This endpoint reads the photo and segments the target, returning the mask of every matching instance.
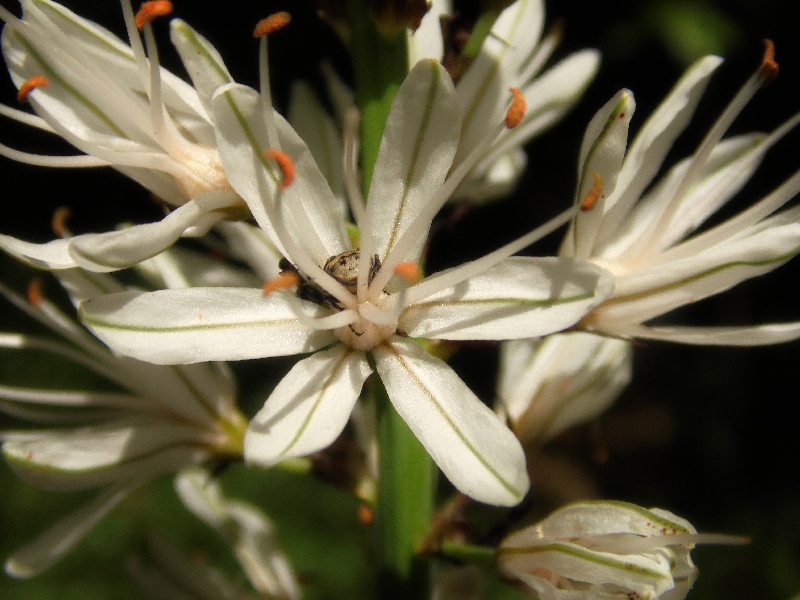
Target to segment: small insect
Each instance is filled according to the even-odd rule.
[[[323,270],[340,283],[351,293],[356,293],[360,255],[360,249],[353,249],[331,257],[323,265]],[[337,298],[317,285],[301,276],[301,281],[297,289],[297,297],[321,305],[329,305],[340,310],[343,308]],[[368,284],[370,284],[380,269],[381,263],[379,256],[375,254],[372,258],[368,275]],[[279,260],[279,268],[283,271],[292,271],[297,272],[297,268],[285,258]]]

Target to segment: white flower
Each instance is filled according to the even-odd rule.
[[[24,18],[18,19],[0,6],[0,18],[7,22],[2,35],[3,53],[13,81],[38,115],[0,105],[0,114],[60,136],[86,154],[74,156],[44,156],[28,154],[0,145],[0,154],[28,164],[56,167],[84,167],[111,166],[143,185],[160,200],[176,209],[161,221],[108,233],[83,235],[39,245],[0,235],[0,248],[37,267],[63,269],[79,266],[94,271],[115,271],[160,253],[183,235],[201,235],[222,218],[246,211],[242,201],[228,183],[216,146],[209,104],[214,88],[232,80],[217,51],[201,36],[178,18],[171,22],[171,37],[195,85],[193,87],[160,67],[151,25],[145,20],[147,6],[168,9],[169,2],[148,2],[135,18],[128,0],[121,0],[130,46],[105,29],[48,0],[22,0]],[[145,45],[136,29],[137,24],[144,30]]]
[[[507,417],[514,431],[525,447],[535,447],[554,437],[569,427],[595,418],[613,403],[629,382],[632,374],[632,348],[629,342],[581,332],[562,333],[535,340],[512,340],[501,345],[497,398],[499,412]]]
[[[194,467],[185,469],[176,477],[175,488],[184,504],[189,510],[217,532],[231,548],[254,589],[267,598],[287,600],[300,598],[299,587],[289,562],[279,549],[272,524],[260,510],[242,501],[225,499],[219,485],[204,469]]]
[[[10,576],[27,577],[43,571],[73,548],[91,528],[132,490],[161,474],[176,471],[184,466],[221,458],[241,456],[245,420],[235,407],[235,384],[230,373],[223,364],[202,364],[176,367],[158,366],[115,355],[45,299],[33,287],[30,304],[0,284],[0,293],[21,309],[55,331],[70,343],[20,334],[0,334],[0,347],[18,352],[44,352],[101,376],[125,391],[119,392],[39,389],[0,384],[0,412],[47,427],[0,433],[3,457],[21,478],[43,489],[72,490],[100,487],[104,490],[87,505],[53,525],[7,560],[5,567]],[[95,274],[67,271],[61,273],[75,298],[122,289],[112,278]]]
[[[285,272],[279,280],[299,283],[297,294],[279,290],[266,295],[259,289],[207,288],[107,295],[82,304],[83,321],[119,352],[154,362],[175,363],[274,356],[319,351],[295,365],[250,424],[245,441],[246,460],[266,466],[327,447],[341,433],[374,363],[395,407],[450,480],[463,492],[488,503],[515,504],[528,488],[524,456],[517,440],[444,362],[430,355],[410,338],[495,340],[539,336],[571,326],[610,292],[604,270],[570,259],[506,258],[569,218],[569,213],[481,259],[432,275],[413,285],[394,274],[420,256],[432,220],[470,165],[465,162],[448,177],[458,143],[461,116],[450,77],[436,62],[419,62],[402,84],[387,122],[366,205],[357,195],[352,147],[348,150],[351,199],[361,237],[360,252],[354,251],[336,200],[304,144],[282,119],[270,119],[264,97],[239,84],[219,88],[212,105],[219,134],[218,143],[229,179],[277,247],[298,270]]]
[[[713,125],[693,155],[677,163],[656,182],[652,183],[675,139],[688,124],[711,75],[722,60],[715,56],[705,57],[692,65],[642,128],[627,150],[627,128],[634,106],[632,94],[625,89],[599,111],[587,130],[579,163],[579,186],[577,198],[592,197],[599,201],[596,210],[576,216],[561,247],[560,255],[591,260],[615,274],[615,294],[582,321],[586,329],[614,336],[661,339],[700,344],[751,345],[776,343],[800,336],[800,322],[746,327],[669,327],[642,324],[679,306],[722,292],[744,280],[771,271],[800,252],[800,206],[776,212],[800,190],[800,171],[796,173],[777,189],[734,217],[699,232],[700,227],[747,183],[768,150],[800,120],[798,114],[769,135],[752,133],[722,139],[727,128],[757,90],[777,73],[770,46],[760,69],[752,76]]]
[[[502,541],[497,552],[497,563],[501,573],[524,584],[542,600],[611,600],[616,598],[682,600],[697,578],[697,570],[690,558],[689,551],[697,543],[738,544],[746,541],[729,535],[699,534],[689,522],[659,508],[645,509],[635,505],[616,501],[577,502],[559,509],[542,521],[512,534]]]
[[[500,14],[477,55],[456,85],[457,96],[463,111],[462,133],[454,167],[464,160],[489,133],[492,127],[506,113],[508,88],[518,88],[527,101],[527,111],[520,125],[499,135],[453,193],[452,199],[479,203],[499,198],[512,192],[526,167],[527,161],[523,146],[560,121],[577,102],[596,74],[599,64],[599,52],[591,49],[575,52],[544,72],[540,72],[560,41],[560,30],[555,30],[541,39],[544,22],[544,5],[542,0],[517,0]],[[449,12],[448,2],[436,3],[425,17],[410,46],[412,61],[429,55],[438,60],[442,58],[441,33],[438,24],[439,15]]]

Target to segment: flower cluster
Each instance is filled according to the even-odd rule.
[[[81,153],[67,156],[37,155],[0,144],[0,156],[33,166],[112,168],[140,184],[167,209],[163,220],[73,236],[60,213],[53,220],[57,238],[41,245],[0,233],[0,250],[28,266],[56,273],[80,323],[32,284],[26,301],[3,282],[0,292],[14,307],[56,332],[63,342],[24,333],[0,333],[0,348],[18,353],[40,352],[109,380],[103,391],[0,382],[0,410],[18,422],[0,433],[3,457],[20,477],[45,489],[103,488],[98,497],[10,556],[5,571],[20,578],[36,574],[62,558],[127,494],[166,473],[178,473],[175,487],[183,504],[222,538],[259,597],[296,599],[303,593],[267,516],[248,503],[223,498],[217,478],[233,463],[314,474],[359,498],[359,520],[377,539],[377,580],[419,589],[415,564],[426,554],[448,556],[454,540],[474,541],[464,506],[471,501],[512,508],[530,496],[530,465],[543,446],[570,427],[599,418],[631,381],[636,338],[719,345],[769,345],[800,338],[800,322],[721,328],[665,327],[650,320],[779,267],[800,251],[800,208],[785,206],[800,190],[800,171],[752,206],[720,223],[705,225],[744,186],[772,147],[800,121],[798,114],[770,134],[724,135],[753,95],[778,75],[771,42],[760,64],[690,156],[658,175],[673,144],[688,124],[720,59],[709,55],[693,64],[628,145],[628,131],[635,108],[633,92],[621,90],[598,111],[583,134],[574,202],[553,218],[480,257],[427,273],[427,249],[450,202],[484,203],[513,193],[528,162],[523,146],[559,121],[580,98],[600,67],[597,50],[578,51],[543,71],[561,39],[560,26],[544,35],[544,9],[540,0],[487,2],[477,22],[465,24],[446,3],[324,2],[321,11],[361,38],[352,48],[377,48],[375,56],[354,58],[381,65],[380,50],[392,55],[383,90],[368,100],[358,74],[352,91],[326,62],[319,66],[331,98],[332,114],[307,83],[294,83],[285,119],[272,103],[268,39],[291,22],[289,13],[275,13],[255,25],[259,48],[259,89],[234,81],[221,56],[208,40],[179,18],[170,22],[170,36],[192,84],[161,68],[153,22],[174,10],[167,0],[148,0],[135,14],[129,0],[121,0],[127,41],[51,0],[21,0],[22,18],[1,7],[3,57],[26,110],[1,105],[0,115],[62,138]],[[697,575],[688,551],[696,542],[729,543],[729,537],[698,534],[688,522],[666,511],[606,501],[572,504],[490,548],[497,573],[544,598],[683,598]],[[153,596],[249,598],[249,593],[214,569],[194,563],[157,533],[148,538],[153,561],[129,560],[130,575]],[[459,345],[496,343],[500,353],[495,407],[477,396],[448,361]],[[249,418],[241,408],[230,361],[294,357],[287,372],[273,371]],[[557,256],[521,255],[528,247],[565,225],[568,229]],[[436,516],[428,458],[456,490]],[[457,570],[442,570],[434,595],[469,592]],[[518,517],[508,511],[497,532]]]

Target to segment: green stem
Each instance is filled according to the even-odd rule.
[[[392,406],[382,382],[376,376],[373,387],[377,406],[380,475],[375,516],[377,543],[379,599],[383,600],[425,598],[428,594],[428,562],[416,552],[430,526],[434,507],[433,503],[435,468],[427,452]]]
[[[385,124],[394,98],[400,85],[408,72],[408,55],[405,35],[401,34],[392,40],[387,40],[377,30],[363,0],[349,0],[348,5],[350,22],[352,29],[351,51],[353,60],[355,80],[355,95],[356,103],[361,112],[361,151],[362,183],[365,196],[367,195]]]
[[[490,569],[494,569],[496,561],[496,550],[492,547],[460,544],[449,541],[443,541],[441,548],[441,554],[446,557],[462,563],[476,564],[481,565]]]

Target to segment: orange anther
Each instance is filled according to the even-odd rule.
[[[759,75],[762,87],[767,85],[770,83],[778,76],[779,66],[774,60],[775,52],[775,47],[773,42],[768,39],[764,40],[765,49],[761,64],[759,68]]]
[[[505,121],[506,125],[510,130],[516,127],[523,121],[527,107],[527,103],[521,91],[517,88],[511,87],[510,91],[513,97],[512,102],[507,111]]]
[[[263,295],[266,296],[277,290],[286,289],[299,285],[301,283],[301,279],[299,275],[296,271],[282,271],[278,276],[264,283],[263,288]]]
[[[266,158],[274,160],[277,164],[282,174],[282,180],[279,184],[279,188],[283,189],[287,187],[293,182],[295,175],[295,168],[294,163],[288,154],[280,150],[274,149],[266,149],[263,154]]]
[[[267,17],[259,21],[254,29],[253,36],[257,38],[270,34],[284,27],[290,23],[291,19],[291,15],[287,12],[278,12]]]
[[[38,308],[43,298],[42,290],[43,284],[41,279],[37,277],[31,280],[28,286],[27,294],[29,303],[33,306]]]
[[[603,191],[603,181],[601,176],[597,172],[593,172],[592,175],[594,182],[590,189],[582,200],[580,205],[581,211],[589,211],[594,208]]]
[[[135,16],[135,25],[140,31],[147,24],[156,18],[168,15],[173,12],[173,4],[168,0],[151,0],[143,3]]]
[[[50,83],[46,77],[39,75],[35,75],[26,80],[20,87],[18,91],[17,98],[18,102],[22,103],[26,102],[29,94],[35,89],[39,87],[47,87]]]
[[[67,219],[71,216],[71,210],[67,207],[58,207],[54,212],[52,217],[51,224],[52,229],[58,237],[68,237],[70,234],[66,224]]]
[[[419,265],[416,261],[410,260],[399,263],[394,269],[394,272],[403,278],[410,284],[416,283],[422,279],[422,273]]]
[[[364,503],[360,503],[357,510],[357,518],[358,522],[362,525],[368,525],[372,523],[374,519],[374,513],[371,507]]]

